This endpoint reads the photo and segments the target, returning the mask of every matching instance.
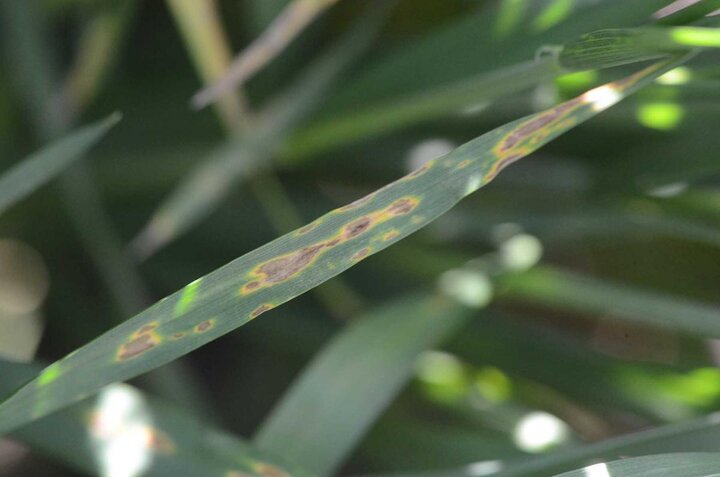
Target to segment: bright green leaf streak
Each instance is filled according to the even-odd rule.
[[[149,396],[130,386],[123,385],[122,391],[128,397],[133,396],[147,411],[148,422],[144,432],[147,439],[147,451],[151,458],[147,469],[142,475],[182,477],[261,477],[271,474],[276,477],[289,477],[309,474],[288,467],[267,455],[261,453],[244,441],[231,434],[212,428],[189,413]],[[37,421],[11,434],[12,438],[31,447],[33,451],[50,457],[78,471],[91,475],[100,474],[98,459],[87,440],[98,431],[97,426],[102,422],[98,399],[85,400],[54,415]],[[0,360],[0,395],[5,395],[37,373],[39,366],[32,364],[24,364]],[[141,448],[129,448],[127,458],[132,459]]]
[[[309,290],[345,270],[364,258],[385,248],[424,226],[451,208],[464,197],[490,181],[506,166],[525,156],[687,60],[691,55],[657,63],[619,81],[602,86],[550,109],[512,122],[463,145],[450,153],[364,198],[329,213],[302,228],[281,237],[247,254],[206,276],[198,286],[192,305],[184,314],[176,314],[175,310],[183,292],[177,292],[59,361],[60,376],[42,387],[42,378],[29,382],[0,406],[0,433],[4,433],[89,395],[108,383],[129,379],[173,360],[225,334],[267,311]]]
[[[71,164],[80,158],[112,128],[122,118],[118,112],[105,119],[80,129],[40,150],[22,161],[0,177],[0,214],[63,171]]]

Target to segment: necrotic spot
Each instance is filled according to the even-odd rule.
[[[272,260],[259,267],[258,271],[265,276],[265,282],[275,283],[283,281],[296,274],[311,262],[314,258],[326,244],[318,244],[312,246],[306,247],[290,255]]]
[[[125,344],[120,348],[120,352],[118,354],[118,359],[125,360],[135,357],[145,352],[154,347],[158,344],[158,340],[149,334],[143,334]]]
[[[345,237],[349,239],[358,236],[369,228],[372,222],[372,220],[368,217],[363,217],[350,224],[345,227]]]
[[[263,304],[257,308],[250,314],[251,318],[255,318],[261,314],[273,308],[273,305],[269,304]]]
[[[388,209],[388,213],[389,212],[394,215],[399,215],[406,214],[415,208],[416,202],[411,199],[407,198],[403,198],[395,201]]]
[[[212,328],[213,324],[212,320],[207,320],[202,322],[195,326],[195,328],[194,328],[196,332],[204,332]]]

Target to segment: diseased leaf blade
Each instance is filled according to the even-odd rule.
[[[115,113],[107,118],[78,130],[47,146],[28,157],[0,176],[0,214],[60,173],[75,161],[79,159],[115,125],[120,121],[121,117],[120,113]]]
[[[610,106],[689,58],[685,56],[657,63],[621,80],[607,84],[545,111],[517,120],[487,133],[358,201],[330,212],[304,227],[283,236],[235,260],[161,301],[54,364],[0,405],[0,433],[5,433],[89,395],[107,384],[136,376],[182,356],[307,291],[421,228],[451,208],[463,198],[492,180],[502,169]]]

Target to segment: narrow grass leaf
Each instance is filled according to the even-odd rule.
[[[565,67],[577,70],[596,68],[603,68],[656,58],[688,50],[690,48],[720,48],[720,28],[685,27],[664,28],[656,27],[647,27],[634,29],[611,29],[594,32],[582,36],[576,41],[563,48],[559,56],[560,64]]]
[[[717,476],[720,468],[720,453],[678,453],[647,456],[624,459],[611,462],[594,464],[581,469],[557,475],[556,477],[587,477],[620,475],[624,477],[643,477],[651,475],[655,477],[706,477]]]
[[[239,87],[282,51],[311,21],[339,0],[293,0],[278,16],[261,35],[236,57],[230,67],[216,83],[196,94],[192,100],[193,106],[198,109],[202,108],[213,102],[220,96]]]
[[[469,315],[469,311],[440,296],[412,296],[380,309],[346,329],[318,354],[292,386],[256,434],[254,442],[261,449],[281,455],[318,475],[328,475],[334,472],[364,433],[409,377],[416,359],[423,350],[436,346],[462,325]],[[302,438],[298,440],[298,429],[302,429]]]
[[[27,445],[32,449],[83,473],[106,475],[140,475],[132,471],[144,471],[141,475],[195,477],[200,476],[216,477],[284,475],[288,477],[308,474],[289,467],[261,453],[239,438],[220,430],[208,427],[207,423],[182,410],[150,396],[129,385],[117,384],[104,388],[96,399],[86,400],[52,416],[40,420],[12,434],[12,438]],[[36,365],[16,363],[0,360],[0,395],[7,395],[17,385],[33,377],[40,368]]]
[[[307,291],[423,227],[495,177],[502,169],[595,115],[688,59],[689,54],[678,58],[654,64],[630,76],[589,91],[578,97],[549,109],[517,120],[487,133],[360,200],[330,212],[304,227],[283,236],[235,260],[168,297],[54,364],[0,405],[0,433],[7,432],[89,395],[107,384],[131,378],[182,356]]]
[[[17,202],[21,200],[59,174],[74,162],[78,160],[112,128],[121,118],[120,113],[115,113],[105,119],[76,131],[54,142],[28,157],[0,176],[0,215]]]
[[[679,297],[672,297],[661,293],[644,290],[557,269],[537,267],[526,272],[502,277],[501,282],[506,288],[507,296],[524,301],[584,313],[602,313],[618,319],[661,327],[703,337],[720,337],[720,306],[700,303]]]

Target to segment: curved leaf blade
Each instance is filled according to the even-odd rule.
[[[599,87],[560,105],[515,121],[489,132],[358,201],[330,212],[304,227],[283,236],[235,260],[159,302],[54,364],[0,405],[0,433],[5,433],[89,395],[106,384],[131,378],[171,361],[215,339],[324,282],[372,254],[384,249],[421,228],[451,208],[463,198],[492,180],[504,167],[526,156],[563,133],[585,121],[689,58],[684,56],[657,63],[621,80]]]
[[[75,161],[79,159],[115,125],[120,121],[121,117],[120,113],[114,113],[105,119],[80,129],[45,147],[23,160],[0,177],[0,214],[44,184],[60,173]]]

